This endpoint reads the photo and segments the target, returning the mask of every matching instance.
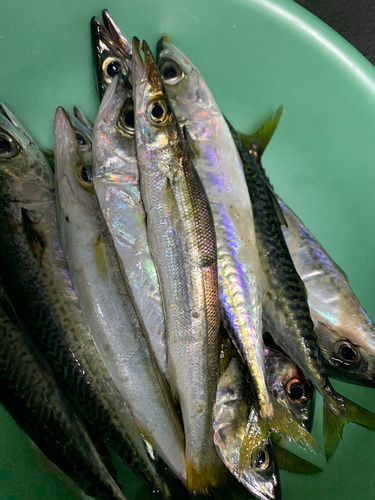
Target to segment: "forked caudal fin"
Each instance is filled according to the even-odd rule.
[[[333,456],[338,446],[342,435],[344,424],[351,422],[373,431],[375,431],[375,414],[367,410],[346,398],[342,396],[337,396],[340,400],[339,410],[339,414],[337,415],[331,410],[329,405],[326,400],[324,400],[323,409],[323,423],[324,437],[325,453],[327,461]]]
[[[250,413],[244,439],[242,444],[239,462],[239,477],[240,479],[246,467],[251,466],[253,451],[264,446],[268,437],[270,432],[274,432],[286,439],[290,441],[294,441],[304,449],[308,449],[314,451],[319,448],[318,444],[308,431],[296,421],[290,413],[273,398],[274,417],[261,419],[257,412],[253,407]]]
[[[262,155],[271,139],[276,129],[282,114],[283,108],[284,107],[280,106],[273,115],[270,116],[254,134],[250,135],[239,133],[241,138],[248,150],[252,149],[253,144],[257,144],[261,150],[258,152]]]

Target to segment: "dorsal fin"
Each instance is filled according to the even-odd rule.
[[[249,135],[238,132],[241,138],[248,150],[254,149],[254,144],[258,145],[259,149],[257,152],[260,156],[263,154],[275,131],[280,120],[283,110],[283,106],[280,106],[275,113],[268,117],[268,118],[254,134]]]

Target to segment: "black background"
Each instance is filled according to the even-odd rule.
[[[336,31],[347,40],[368,59],[371,63],[375,65],[375,0],[294,0],[299,4],[318,17]]]

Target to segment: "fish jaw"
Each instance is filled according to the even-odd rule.
[[[113,18],[107,9],[104,9],[102,12],[103,21],[105,26],[109,32],[114,42],[119,46],[123,48],[124,56],[130,61],[132,57],[132,44],[131,40],[127,37],[123,31],[115,22]]]
[[[91,21],[91,34],[92,50],[96,89],[101,100],[107,87],[112,80],[115,74],[119,73],[130,77],[130,69],[127,55],[124,51],[121,45],[116,44],[107,28],[94,16]],[[112,63],[113,67],[111,72],[107,67]]]

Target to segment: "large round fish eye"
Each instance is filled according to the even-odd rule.
[[[76,131],[76,137],[81,150],[83,151],[87,150],[90,146],[90,142],[87,138],[82,132]]]
[[[160,68],[160,73],[163,80],[165,84],[169,85],[173,85],[181,81],[185,77],[184,73],[178,64],[174,61],[168,60],[163,63]]]
[[[121,73],[125,74],[125,68],[124,64],[120,59],[113,57],[108,57],[103,61],[102,66],[103,76],[104,74],[104,80],[109,84],[116,75]]]
[[[118,124],[122,130],[126,133],[130,135],[134,135],[135,131],[135,127],[134,106],[132,99],[127,99],[119,115]]]
[[[262,448],[260,449],[258,448],[254,450],[253,451],[251,455],[251,466],[253,469],[260,470],[265,470],[269,467],[270,463],[270,457],[268,452],[266,448]]]
[[[11,158],[15,156],[20,152],[20,148],[18,144],[12,136],[5,132],[1,131],[0,132],[0,158],[7,159],[7,158]]]
[[[297,378],[292,378],[287,382],[285,390],[288,397],[292,402],[299,404],[306,404],[307,400],[306,389],[306,385],[304,381]]]
[[[349,341],[345,340],[346,341],[339,341],[335,344],[334,349],[335,360],[347,365],[354,366],[358,365],[361,360],[361,356],[357,348]]]
[[[91,174],[85,165],[78,165],[75,171],[75,175],[79,183],[85,188],[91,188],[92,180]]]
[[[150,102],[147,111],[148,117],[151,122],[156,125],[160,125],[164,124],[167,120],[170,114],[169,109],[166,103],[162,100],[154,100]]]

